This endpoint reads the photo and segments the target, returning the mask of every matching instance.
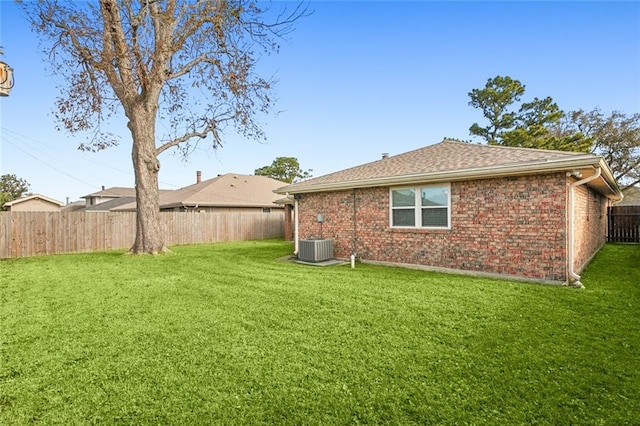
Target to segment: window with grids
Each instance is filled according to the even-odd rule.
[[[420,187],[401,188],[391,189],[391,227],[438,228],[450,228],[450,186],[446,184],[444,185],[432,185]]]

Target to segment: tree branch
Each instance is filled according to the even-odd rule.
[[[637,179],[637,180],[630,182],[632,183],[627,184],[621,188],[622,191],[626,190],[626,189],[636,185],[636,184],[640,183],[640,178]]]
[[[180,69],[175,72],[168,75],[167,80],[173,80],[181,77],[187,74],[195,67],[200,64],[207,63],[215,66],[219,68],[221,64],[219,59],[211,58],[206,54],[203,54],[198,57],[194,59],[183,65]]]
[[[628,174],[633,171],[638,169],[640,166],[640,159],[637,159],[637,160],[627,165],[627,167],[623,169],[619,169],[617,174],[619,175],[615,176],[616,180],[620,179]],[[619,166],[622,167],[622,165]]]
[[[139,41],[139,29],[144,27],[144,20],[146,16],[146,10],[143,6],[137,14],[133,10],[130,3],[127,3],[126,6],[131,27],[132,49],[136,64],[136,76],[142,86],[146,86],[148,83],[148,75],[145,61],[142,54],[142,48]]]
[[[221,145],[221,139],[214,124],[213,126],[208,126],[204,129],[200,131],[193,131],[185,134],[177,138],[165,143],[156,149],[156,156],[168,149],[179,145],[193,138],[198,138],[203,139],[207,138],[210,133],[214,136],[214,145]]]
[[[126,37],[124,33],[118,5],[115,0],[100,0],[100,7],[104,21],[103,44],[103,69],[112,86],[121,85],[121,92],[116,91],[116,94],[123,99],[123,105],[133,100],[137,94],[137,86],[133,77],[131,65],[127,53]]]

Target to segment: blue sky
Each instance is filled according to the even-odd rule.
[[[487,80],[498,75],[511,76],[527,86],[523,100],[551,96],[563,110],[600,108],[606,112],[618,110],[628,114],[640,112],[640,2],[470,2],[314,1],[309,4],[315,14],[298,22],[295,31],[282,46],[280,53],[266,58],[260,65],[265,76],[276,75],[276,113],[261,117],[268,138],[265,143],[250,141],[228,132],[224,146],[216,151],[201,146],[186,162],[171,151],[161,155],[160,187],[173,190],[194,183],[197,169],[202,171],[204,180],[222,173],[252,174],[255,169],[271,163],[277,156],[297,156],[303,169],[312,169],[314,177],[379,159],[383,151],[394,155],[441,141],[445,137],[469,140],[469,127],[474,121],[483,124],[481,113],[468,105],[468,91],[483,87]],[[12,2],[1,0],[1,45],[5,51],[2,59],[14,69],[16,84],[9,98],[0,98],[0,174],[13,173],[30,182],[32,192],[43,194],[64,202],[68,196],[72,201],[106,186],[133,186],[130,138],[123,119],[114,121],[113,127],[123,136],[120,146],[96,153],[78,152],[77,147],[85,138],[57,131],[52,112],[57,91],[35,36]]]

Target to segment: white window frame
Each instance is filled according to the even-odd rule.
[[[449,182],[444,184],[429,184],[412,186],[392,187],[389,190],[389,224],[391,228],[400,229],[446,230],[451,229],[451,186]],[[422,188],[445,188],[447,196],[447,226],[422,226],[422,209],[431,207],[422,206]],[[415,216],[414,226],[397,226],[393,224],[393,214],[394,210],[404,210],[411,209],[411,207],[398,207],[394,208],[393,203],[393,191],[405,190],[408,189],[413,190],[415,194],[415,200],[413,208]],[[446,206],[435,206],[431,208],[442,208]]]

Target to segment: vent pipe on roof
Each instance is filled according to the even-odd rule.
[[[387,159],[389,157],[389,153],[382,153],[382,159]]]
[[[105,186],[103,185],[101,187],[103,192],[105,190]]]
[[[202,172],[200,171],[196,171],[196,184],[201,183]]]

